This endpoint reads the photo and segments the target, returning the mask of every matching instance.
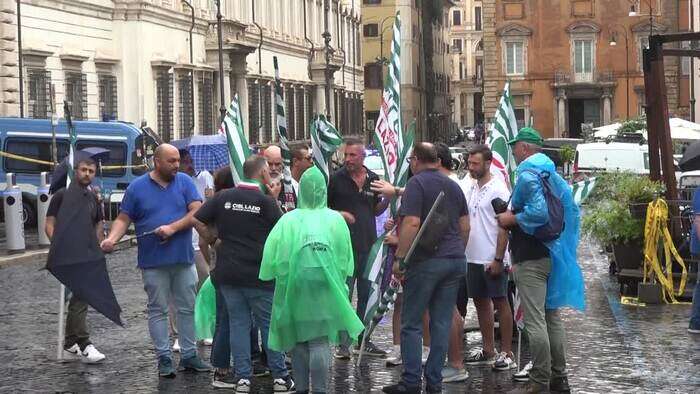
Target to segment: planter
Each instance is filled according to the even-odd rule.
[[[642,266],[643,260],[642,244],[640,240],[635,242],[627,243],[623,244],[621,243],[613,245],[613,252],[618,272],[624,269],[638,269]]]
[[[649,201],[645,203],[630,203],[629,206],[629,210],[632,217],[636,219],[640,219],[645,222],[646,221],[646,217],[647,209],[649,205]]]

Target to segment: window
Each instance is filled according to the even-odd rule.
[[[65,98],[70,108],[71,115],[73,120],[87,120],[87,88],[86,75],[80,72],[65,72]]]
[[[310,87],[305,87],[305,98],[306,96],[305,105],[305,112],[307,121],[304,130],[304,135],[307,140],[309,137],[309,130],[308,126],[311,121],[313,117],[313,110],[314,90]]]
[[[593,53],[593,40],[574,40],[574,70],[576,75],[576,81],[592,81]]]
[[[270,83],[265,83],[262,87],[261,91],[262,113],[263,126],[262,135],[262,143],[268,143],[272,141],[273,129],[272,115],[273,107],[272,92],[272,88]],[[273,131],[276,133],[276,130]]]
[[[518,127],[518,129],[525,127],[525,109],[521,108],[515,108],[514,111]]]
[[[99,104],[100,118],[103,120],[114,120],[118,119],[117,88],[117,81],[115,76],[104,74],[98,74]]]
[[[372,5],[381,4],[381,0],[363,0],[363,4]]]
[[[259,143],[259,129],[262,122],[260,116],[261,113],[260,108],[260,86],[257,80],[248,80],[248,95],[249,117],[248,119],[249,123],[248,127],[249,135],[249,143],[254,144]]]
[[[370,63],[365,65],[364,72],[364,80],[365,88],[370,89],[382,89],[382,66],[378,64]]]
[[[289,140],[297,140],[295,127],[296,126],[295,119],[296,114],[294,111],[294,90],[290,84],[284,87],[285,112],[287,124],[287,134]]]
[[[296,99],[295,100],[296,113],[295,117],[296,123],[296,139],[300,140],[305,138],[304,134],[307,124],[310,120],[306,121],[304,119],[304,87],[300,87],[295,90]]]
[[[378,35],[378,24],[374,23],[375,24],[367,24],[363,25],[363,35],[366,37],[377,37]]]
[[[461,53],[462,51],[462,40],[460,39],[453,39],[453,51],[456,53]]]
[[[475,23],[475,30],[477,31],[481,31],[482,29],[482,18],[481,7],[475,7],[474,11]]]
[[[648,36],[643,36],[638,39],[638,50],[639,48],[638,57],[638,71],[643,71],[643,57],[644,49],[648,49],[649,47],[649,40]]]
[[[681,71],[683,76],[688,76],[690,75],[691,63],[691,58],[687,56],[683,56],[681,59]],[[690,42],[684,40],[681,44],[681,49],[691,49]]]
[[[478,80],[481,80],[483,75],[483,60],[481,59],[475,59],[475,75]]]
[[[178,100],[179,106],[179,120],[180,138],[186,138],[193,135],[194,121],[194,108],[192,84],[193,82],[191,72],[187,72],[185,75],[181,75],[178,81],[178,90],[179,96]]]
[[[461,25],[461,11],[459,10],[453,10],[453,24],[454,26],[458,26]]]
[[[106,149],[109,151],[107,160],[101,163],[104,166],[122,166],[126,165],[126,159],[127,148],[126,144],[122,142],[102,141],[79,140],[76,145],[76,149],[81,150],[85,148],[96,147]],[[117,177],[124,176],[126,172],[125,167],[120,169],[115,169],[103,170],[102,176],[110,177]]]
[[[459,64],[459,78],[460,80],[464,79],[464,65],[461,61]]]
[[[505,48],[506,52],[505,59],[506,57],[506,75],[524,75],[524,42],[506,42]]]
[[[52,143],[51,139],[22,138],[10,137],[6,139],[4,150],[22,156],[50,162],[52,159]],[[34,163],[15,159],[4,158],[4,168],[5,172],[30,173],[51,172],[51,166],[43,164]],[[68,154],[69,144],[67,140],[59,139],[57,142],[57,159],[60,163]]]
[[[38,119],[47,119],[49,116],[50,104],[50,72],[42,69],[27,69],[28,89],[28,117]]]
[[[201,134],[214,134],[216,130],[214,126],[213,94],[213,82],[212,73],[205,72],[200,75],[198,86],[199,96],[199,128]]]
[[[156,91],[157,107],[158,131],[164,142],[168,142],[172,140],[173,134],[173,82],[172,73],[165,69],[160,69],[156,75]]]

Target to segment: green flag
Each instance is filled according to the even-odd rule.
[[[573,198],[575,203],[580,206],[586,199],[590,194],[594,188],[596,181],[596,177],[575,183],[571,185],[572,189]]]
[[[68,162],[69,166],[66,183],[66,190],[70,184],[73,180],[74,176],[75,159],[77,138],[77,133],[73,124],[71,115],[70,108],[67,101],[64,101],[64,116],[66,120],[69,137],[69,158]]]
[[[500,100],[496,113],[494,121],[490,128],[487,143],[493,154],[492,167],[492,171],[495,170],[502,174],[507,184],[513,185],[515,180],[514,175],[517,166],[510,146],[506,143],[518,134],[518,126],[512,103],[509,82],[505,85],[503,95]]]
[[[314,164],[322,171],[327,183],[330,176],[330,167],[329,163],[331,157],[342,143],[342,138],[335,127],[328,121],[324,115],[316,115],[310,125],[310,134],[311,138]]]
[[[273,62],[275,73],[275,95],[276,101],[275,105],[279,143],[280,148],[284,165],[283,176],[284,189],[288,191],[292,188],[290,167],[291,169],[291,152],[289,147],[288,138],[287,122],[285,114],[283,91],[283,87],[279,75],[279,70],[277,56],[273,57]]]
[[[232,102],[229,107],[222,123],[222,130],[226,137],[228,147],[230,163],[230,167],[234,183],[238,184],[244,179],[243,172],[243,165],[245,161],[251,154],[249,146],[244,132],[242,118],[240,110],[238,95],[235,94]]]

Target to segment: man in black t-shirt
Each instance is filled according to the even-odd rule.
[[[203,205],[194,216],[196,229],[203,238],[211,240],[205,225],[215,225],[221,243],[217,250],[216,266],[211,272],[212,282],[222,296],[224,307],[219,309],[225,315],[216,317],[229,325],[230,335],[229,341],[234,363],[234,374],[228,377],[214,376],[214,387],[230,388],[236,386],[241,393],[243,387],[250,387],[253,374],[252,367],[250,341],[240,339],[249,338],[252,325],[251,317],[255,319],[255,324],[261,331],[268,364],[274,379],[273,384],[275,392],[292,390],[294,386],[286,367],[283,354],[266,348],[274,290],[274,282],[263,282],[258,279],[264,245],[268,235],[282,214],[276,200],[280,192],[281,185],[272,181],[265,157],[251,156],[244,164],[244,175],[247,181],[238,183],[235,188],[221,191]],[[227,346],[220,342],[219,336],[215,335],[212,354],[216,354],[219,346]],[[215,368],[226,368],[229,366],[214,364]],[[269,188],[270,196],[263,193]]]
[[[424,369],[427,393],[439,393],[442,389],[442,370],[448,348],[449,333],[460,281],[464,281],[466,263],[464,253],[469,235],[469,221],[466,199],[459,185],[439,171],[438,155],[435,146],[429,143],[419,143],[414,146],[413,153],[408,159],[414,176],[408,181],[402,198],[400,211],[399,242],[395,255],[393,270],[395,276],[400,279],[405,276],[401,328],[401,352],[404,368],[400,383],[382,388],[384,392],[392,394],[421,392],[422,318],[427,309],[430,317],[430,354]],[[403,261],[441,191],[445,193],[442,202],[433,214],[443,220],[430,220],[407,264],[407,269],[403,272]]]
[[[73,294],[70,299],[66,321],[63,355],[65,359],[79,359],[85,363],[91,364],[103,361],[106,357],[97,350],[90,340],[86,321],[88,304]],[[89,195],[87,199],[89,216],[93,226],[80,230],[86,232],[95,231],[98,242],[104,238],[102,227],[103,215],[96,195],[90,186],[96,174],[96,164],[91,158],[80,158],[76,167],[74,180],[82,191],[86,190]],[[53,239],[59,213],[63,203],[67,188],[61,188],[52,196],[46,216],[45,231],[49,238]],[[68,205],[66,209],[72,209]]]
[[[363,278],[366,268],[369,250],[376,239],[376,224],[375,217],[379,215],[387,208],[389,200],[381,200],[378,194],[371,191],[370,184],[374,181],[378,181],[379,177],[364,166],[365,148],[362,142],[356,139],[346,139],[344,153],[344,166],[330,177],[328,189],[328,207],[340,212],[348,225],[350,232],[355,262],[353,277],[349,281],[350,293],[357,282],[357,316],[362,320],[364,316],[370,291],[370,282]],[[376,347],[369,339],[365,346],[366,355],[384,357],[388,353]],[[346,346],[341,346],[336,353],[336,358],[343,359],[349,359],[349,351]]]

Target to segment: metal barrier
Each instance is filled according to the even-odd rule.
[[[22,198],[22,193],[20,189],[16,184],[16,177],[14,173],[7,173],[6,188],[3,195],[4,207],[4,213],[7,248],[8,252],[18,252],[25,250],[25,241]]]
[[[49,193],[49,172],[42,172],[40,175],[40,185],[37,189],[37,197],[36,201],[37,205],[37,217],[38,245],[41,247],[45,247],[50,245],[50,240],[45,230],[46,219],[46,215],[52,197]]]

